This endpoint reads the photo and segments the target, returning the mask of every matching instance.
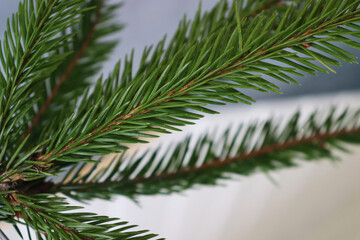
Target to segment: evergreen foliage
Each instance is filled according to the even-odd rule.
[[[241,125],[235,129],[228,128],[217,138],[214,133],[207,133],[198,138],[188,137],[184,140],[177,143],[163,146],[167,151],[161,148],[154,150],[149,149],[140,154],[127,155],[123,154],[114,156],[110,162],[108,168],[97,169],[97,164],[91,165],[84,163],[74,165],[60,182],[53,186],[52,191],[64,193],[70,197],[81,201],[96,198],[109,199],[114,194],[120,194],[135,199],[137,195],[167,194],[184,190],[200,184],[207,185],[215,185],[219,179],[229,179],[234,174],[247,176],[257,171],[262,171],[266,172],[278,169],[298,166],[299,160],[314,161],[324,159],[337,160],[334,150],[347,151],[345,143],[360,144],[360,111],[354,111],[347,109],[340,112],[334,108],[325,113],[313,112],[305,121],[301,119],[300,112],[295,113],[288,121],[282,122],[276,119],[270,119],[264,122]]]
[[[341,48],[338,43],[360,49],[359,39],[360,0],[299,0],[221,1],[209,12],[198,10],[192,22],[184,17],[172,39],[168,43],[165,38],[156,45],[144,49],[138,70],[133,70],[133,52],[117,65],[108,77],[99,76],[93,84],[93,78],[98,74],[100,67],[117,43],[108,37],[123,27],[113,21],[114,12],[121,5],[112,5],[103,0],[25,0],[19,5],[18,12],[9,19],[0,47],[0,219],[13,224],[23,239],[17,225],[24,224],[35,231],[38,239],[154,239],[156,235],[141,231],[132,230],[134,226],[112,218],[77,211],[78,207],[68,205],[66,199],[58,196],[60,193],[78,200],[89,200],[95,198],[110,199],[113,194],[122,194],[134,199],[141,194],[167,194],[184,190],[199,184],[214,185],[221,179],[230,178],[234,175],[249,175],[259,170],[267,171],[296,166],[299,159],[313,161],[325,158],[334,160],[333,149],[345,150],[343,143],[360,144],[359,110],[348,110],[338,113],[335,108],[324,114],[313,113],[306,121],[299,121],[301,113],[297,113],[285,123],[273,118],[263,123],[241,125],[233,135],[229,128],[218,138],[208,133],[199,138],[189,137],[182,142],[175,144],[167,154],[158,149],[131,156],[126,153],[128,143],[145,143],[147,138],[175,131],[208,113],[216,113],[206,105],[223,105],[227,103],[241,103],[250,104],[255,100],[243,93],[243,89],[280,93],[276,81],[298,84],[293,76],[333,71],[332,65],[340,65],[339,61],[356,63],[355,56]],[[118,153],[104,170],[98,171],[100,161],[94,159],[110,153]],[[63,171],[66,175],[60,180],[56,180]],[[31,239],[30,230],[27,237]]]

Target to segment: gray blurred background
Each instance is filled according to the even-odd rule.
[[[115,198],[112,202],[97,200],[88,206],[86,210],[121,218],[151,230],[170,240],[196,239],[205,240],[229,239],[270,240],[336,240],[340,239],[353,240],[360,240],[360,195],[358,190],[360,186],[360,175],[359,152],[354,149],[355,155],[345,158],[336,168],[327,161],[319,163],[307,163],[296,169],[289,169],[274,173],[273,177],[280,186],[276,186],[263,175],[259,174],[237,181],[226,182],[226,187],[201,187],[201,190],[189,190],[180,195],[145,197],[140,197],[139,205],[121,196]],[[279,84],[284,94],[268,94],[253,92],[247,92],[259,102],[253,106],[233,105],[222,107],[221,115],[205,117],[196,127],[186,127],[183,132],[190,133],[205,131],[216,126],[226,126],[231,123],[258,118],[264,118],[276,114],[288,114],[299,108],[309,111],[314,108],[325,108],[329,104],[351,105],[359,107],[360,99],[360,69],[358,65],[343,63],[343,67],[334,67],[337,73],[325,74],[319,73],[317,77],[310,76],[298,79],[302,86]],[[197,9],[198,1],[192,0],[124,0],[124,7],[119,10],[117,20],[126,24],[126,28],[115,37],[122,40],[104,68],[104,73],[110,72],[116,61],[135,49],[135,64],[139,59],[145,45],[156,44],[166,34],[171,37],[184,14],[191,18]],[[7,18],[17,9],[18,0],[0,0],[0,33],[4,30]],[[215,0],[203,0],[203,9],[210,9],[217,1]],[[5,225],[0,224],[1,229],[5,229],[10,239],[17,239]],[[360,51],[345,48],[359,57]],[[170,135],[174,138],[181,138],[181,133]]]

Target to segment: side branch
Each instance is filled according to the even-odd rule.
[[[28,136],[32,131],[35,126],[37,125],[40,120],[43,113],[47,110],[51,103],[58,93],[62,84],[66,81],[71,74],[73,70],[76,66],[79,60],[83,57],[86,52],[86,51],[92,40],[96,30],[96,26],[98,25],[100,17],[101,17],[101,12],[103,5],[104,0],[101,0],[101,1],[97,10],[94,22],[93,23],[87,36],[80,49],[76,54],[73,59],[69,64],[64,74],[62,74],[58,82],[53,89],[51,93],[48,97],[45,102],[42,106],[39,111],[33,119],[30,126],[29,127],[23,137],[24,138]]]
[[[8,197],[9,202],[15,206],[16,205],[20,205],[25,209],[31,209],[31,210],[38,218],[43,219],[43,221],[51,226],[52,225],[56,226],[56,228],[61,229],[68,235],[78,239],[85,240],[96,240],[93,238],[84,236],[77,230],[73,228],[69,227],[66,226],[66,225],[55,222],[53,222],[45,218],[44,216],[47,216],[48,213],[43,210],[29,205],[21,201],[16,195],[16,193],[12,193]],[[27,219],[31,220],[32,218],[24,211],[23,213],[19,211],[15,211],[15,217],[20,218]],[[43,235],[47,236],[49,234],[44,231],[40,231]]]
[[[122,181],[89,182],[79,183],[70,183],[61,185],[61,184],[53,186],[51,191],[58,192],[62,192],[62,186],[67,191],[73,187],[75,191],[83,192],[82,191],[86,192],[93,186],[97,186],[105,189],[107,185],[112,185],[117,183],[123,186],[141,183],[148,181],[171,179],[177,178],[183,175],[193,173],[205,171],[213,169],[217,169],[236,162],[245,161],[250,161],[255,158],[280,151],[290,150],[304,144],[317,144],[324,147],[324,143],[328,140],[354,134],[360,134],[360,127],[348,130],[341,130],[330,133],[318,133],[311,136],[301,138],[262,147],[263,148],[255,149],[246,153],[241,153],[234,156],[223,159],[217,159],[209,160],[200,166],[189,167],[183,168],[173,172],[167,173],[163,173],[146,177],[138,177],[133,179]]]
[[[18,71],[19,73],[9,80],[9,89],[12,89],[19,81],[23,76],[24,72],[23,70],[27,64],[31,56],[30,55],[38,39],[36,36],[31,42],[29,46],[25,52],[23,54],[23,59]],[[46,22],[43,22],[43,15],[39,15],[37,20],[36,27],[38,28],[38,32],[41,32],[44,27],[46,26]],[[0,125],[0,129],[3,129],[4,127],[5,122],[9,115],[9,111],[7,111],[3,113],[2,112],[3,116]],[[49,9],[52,13],[54,1],[50,1],[47,7],[47,9]],[[11,91],[7,91],[6,96],[6,100],[7,98],[8,102],[11,97]],[[6,104],[7,103],[3,102],[3,109],[6,109]]]
[[[302,144],[316,143],[315,144],[323,145],[323,141],[333,138],[339,137],[351,134],[360,134],[360,127],[350,130],[342,130],[331,133],[316,134],[312,136],[277,144],[266,146],[262,148],[254,150],[250,152],[246,153],[242,153],[235,156],[223,159],[215,159],[198,167],[185,168],[173,173],[163,174],[158,175],[148,178],[142,178],[134,179],[133,182],[140,182],[146,180],[160,179],[167,178],[173,178],[178,176],[178,174],[184,174],[192,172],[203,171],[208,169],[221,167],[230,164],[234,162],[240,161],[251,160],[251,159],[278,151],[287,150]]]

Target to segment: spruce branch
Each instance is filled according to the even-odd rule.
[[[116,45],[118,41],[106,40],[110,35],[122,29],[123,25],[112,22],[114,11],[119,8],[122,4],[108,4],[103,0],[93,0],[85,3],[83,9],[95,8],[93,10],[89,10],[84,13],[82,19],[77,25],[72,28],[72,31],[75,35],[64,49],[66,52],[72,51],[73,53],[66,58],[65,62],[51,75],[49,80],[52,90],[44,96],[44,100],[36,115],[32,120],[31,124],[27,130],[25,136],[30,134],[39,121],[42,115],[46,112],[44,119],[33,134],[32,142],[34,143],[38,137],[42,134],[42,130],[56,115],[59,119],[59,113],[73,104],[77,96],[81,95],[83,89],[90,85],[90,77],[97,73],[102,62],[106,60],[108,55]]]
[[[111,218],[104,216],[99,216],[93,213],[81,212],[77,212],[81,207],[69,206],[65,199],[63,198],[47,194],[38,194],[29,196],[18,194],[11,195],[13,205],[4,205],[2,209],[14,212],[16,216],[23,219],[27,225],[32,227],[35,231],[37,239],[79,239],[83,240],[104,239],[126,239],[137,240],[153,239],[158,235],[146,233],[149,231],[133,231],[134,225],[128,225],[127,223],[116,218]]]
[[[320,115],[314,113],[302,124],[299,112],[283,125],[273,120],[240,128],[232,136],[229,129],[218,139],[208,133],[199,139],[189,138],[179,143],[166,155],[159,149],[134,156],[120,155],[114,157],[107,169],[99,171],[94,156],[125,151],[128,143],[145,142],[142,137],[157,137],[159,133],[167,133],[202,117],[202,113],[217,113],[205,107],[212,104],[241,103],[249,104],[255,100],[240,91],[244,89],[279,93],[279,86],[264,78],[297,84],[292,75],[314,74],[318,71],[326,72],[341,61],[356,63],[354,55],[333,44],[339,42],[360,49],[359,39],[360,0],[309,0],[279,1],[275,0],[239,1],[231,6],[225,0],[216,5],[210,12],[201,13],[200,8],[193,21],[182,20],[173,38],[166,44],[165,38],[155,47],[145,48],[138,71],[133,72],[133,53],[115,66],[114,72],[106,78],[100,77],[95,86],[90,86],[90,80],[116,43],[102,40],[122,27],[109,21],[116,6],[103,6],[103,0],[76,0],[72,1],[52,0],[26,0],[19,5],[19,11],[8,23],[3,42],[0,46],[0,187],[0,219],[16,225],[24,222],[35,230],[38,239],[152,239],[155,235],[139,231],[127,231],[133,228],[124,222],[90,213],[79,212],[56,194],[60,192],[78,200],[91,199],[97,197],[108,199],[114,194],[122,194],[134,198],[138,195],[178,192],[199,184],[211,185],[235,175],[248,175],[260,170],[265,171],[294,166],[302,159],[314,161],[324,158],[334,159],[333,149],[346,150],[342,143],[360,143],[360,130],[359,111],[346,110],[338,114],[334,108],[321,120],[316,120]],[[65,170],[67,174],[60,183],[46,182],[46,177],[53,177]],[[94,165],[87,171],[89,160]],[[324,67],[319,67],[315,62],[321,63]]]
[[[237,41],[239,37],[237,29],[231,27],[236,21],[234,6],[229,9],[220,4],[215,7],[213,12],[218,13],[220,8],[225,12],[229,11],[229,17],[225,14],[204,14],[202,24],[199,11],[193,26],[183,22],[167,50],[163,50],[164,40],[160,43],[148,61],[149,50],[145,50],[143,59],[138,72],[133,80],[131,70],[132,59],[126,61],[123,75],[119,78],[120,64],[118,64],[113,74],[103,81],[100,79],[92,93],[85,93],[77,108],[72,110],[73,114],[63,122],[62,127],[50,140],[44,142],[43,146],[38,145],[30,152],[25,153],[30,159],[23,157],[17,161],[17,168],[3,173],[0,177],[1,181],[19,176],[29,180],[54,175],[59,169],[52,164],[53,160],[69,162],[85,161],[94,155],[102,155],[127,148],[121,143],[140,142],[139,137],[151,137],[156,135],[144,133],[148,131],[165,133],[166,129],[177,130],[176,126],[191,124],[186,119],[195,119],[203,117],[192,110],[215,113],[202,105],[207,104],[222,104],[226,102],[249,102],[251,98],[234,89],[235,87],[255,89],[261,91],[276,91],[276,86],[257,75],[253,75],[252,72],[268,75],[282,81],[294,81],[288,74],[299,74],[296,69],[309,73],[321,69],[309,61],[318,59],[326,63],[337,64],[337,61],[312,51],[306,52],[308,57],[300,57],[295,53],[288,52],[283,49],[291,47],[304,55],[302,49],[296,46],[316,42],[320,44],[326,40],[338,40],[355,47],[357,43],[340,35],[348,34],[356,36],[356,31],[339,28],[341,24],[357,29],[357,25],[351,23],[357,21],[357,2],[351,3],[320,2],[310,1],[304,6],[290,6],[281,21],[285,19],[298,18],[297,22],[286,28],[280,22],[275,33],[270,30],[276,18],[266,22],[259,16],[250,21],[248,31],[244,32],[244,46],[239,54]],[[234,19],[215,34],[208,34],[208,23],[220,18]],[[263,61],[265,58],[287,63],[295,68],[280,67]],[[252,30],[256,23],[258,29],[262,27],[261,37],[254,41]],[[304,17],[308,8],[323,17],[315,19],[314,14]],[[191,32],[186,42],[193,43],[182,47],[177,42],[183,42],[187,32]],[[333,56],[339,56],[339,50],[329,45]],[[223,37],[226,44],[224,50],[218,44]],[[34,153],[41,148],[46,150],[43,154]],[[148,72],[152,66],[159,66],[154,71]],[[332,36],[325,38],[314,37],[316,33],[321,36]],[[192,53],[197,62],[190,61]],[[351,59],[345,51],[341,53]],[[185,69],[191,70],[185,76]],[[169,82],[161,86],[167,78]],[[267,41],[260,41],[266,37]],[[256,46],[255,41],[261,46]],[[329,16],[335,12],[335,16]],[[253,46],[249,46],[250,41]]]
[[[313,112],[307,119],[303,120],[299,111],[284,123],[276,119],[270,119],[262,123],[242,125],[236,129],[228,128],[217,137],[212,133],[208,133],[198,138],[189,137],[179,143],[162,146],[155,150],[146,150],[142,153],[130,156],[126,154],[117,155],[105,166],[100,167],[96,164],[91,167],[84,163],[70,168],[62,181],[52,187],[52,191],[60,192],[78,200],[88,200],[94,198],[110,199],[113,194],[120,194],[134,198],[138,195],[145,194],[166,194],[182,191],[198,184],[213,185],[217,184],[219,179],[229,179],[233,174],[245,176],[261,171],[266,172],[296,166],[303,160],[307,161],[332,160],[337,159],[334,150],[347,151],[344,143],[360,145],[360,111],[345,110],[341,111],[334,108],[326,113]]]
[[[287,27],[280,24],[275,33],[270,29],[275,20],[257,17],[249,23],[261,34],[255,39],[253,28],[243,34],[244,46],[240,51],[237,42],[239,37],[237,30],[231,31],[226,26],[216,35],[197,41],[193,45],[173,51],[180,34],[170,43],[169,51],[177,53],[171,54],[162,48],[163,42],[158,46],[149,62],[144,62],[139,68],[142,74],[146,65],[159,66],[151,71],[131,80],[131,60],[126,62],[123,77],[119,77],[119,64],[111,77],[110,75],[105,81],[99,80],[93,94],[86,93],[72,117],[64,122],[63,129],[50,142],[45,153],[36,158],[43,162],[54,160],[61,161],[76,161],[90,155],[103,154],[120,151],[126,148],[120,143],[140,142],[139,136],[157,136],[144,133],[148,131],[167,132],[166,129],[177,130],[176,126],[192,123],[186,120],[196,119],[203,116],[192,112],[192,110],[209,113],[215,113],[202,105],[210,104],[222,104],[228,102],[240,102],[249,103],[252,99],[234,88],[249,88],[261,91],[276,91],[277,86],[262,78],[263,74],[285,82],[291,81],[296,82],[288,74],[300,74],[297,70],[313,74],[316,70],[326,71],[310,62],[319,59],[327,68],[331,64],[339,65],[337,61],[308,48],[304,51],[303,44],[315,44],[322,45],[322,42],[339,40],[355,47],[358,43],[344,37],[345,33],[356,37],[357,31],[353,31],[349,28],[358,28],[353,23],[358,21],[359,17],[358,1],[353,2],[319,1],[308,1],[305,6],[289,7],[287,14],[282,21],[297,17],[297,21]],[[196,26],[185,25],[179,30],[184,37],[192,26],[199,35],[201,26],[198,22]],[[263,60],[273,60],[285,63],[290,67],[280,67]],[[331,46],[326,53],[332,53],[336,59],[339,54]],[[317,15],[305,15],[311,8]],[[285,49],[290,48],[298,53],[289,52]],[[147,58],[148,51],[145,51],[143,60]],[[351,57],[342,52],[350,62]],[[107,98],[102,96],[108,96],[111,91],[113,96]],[[220,41],[226,44],[219,45]],[[348,27],[344,30],[342,25]],[[229,11],[235,11],[232,7]],[[302,57],[299,53],[307,56]]]
[[[206,15],[204,18],[206,21],[206,25],[207,25],[215,20],[218,20],[219,16],[221,16],[224,18],[224,14],[219,14],[219,8],[220,10],[221,8],[224,13],[227,9],[227,7],[226,2],[222,2],[222,3],[218,5],[216,9],[214,9],[211,13]],[[245,6],[242,12],[246,15],[243,16],[253,16],[255,11],[259,11],[259,8],[265,9],[269,9],[271,5],[268,3],[273,3],[273,1],[263,1],[263,5],[256,4],[253,7],[253,3],[249,8],[249,5],[245,5]],[[45,163],[37,159],[37,166],[41,166],[36,168],[38,168],[43,169],[44,167],[39,165],[41,165]],[[110,96],[113,94],[112,93],[108,91],[103,93],[106,96]],[[51,130],[46,128],[45,127],[43,133],[47,133],[51,132]],[[230,14],[227,18],[229,18],[229,20],[234,18],[234,14]],[[199,33],[205,35],[203,36],[208,36],[207,29],[206,31],[207,32]],[[69,111],[66,107],[64,111],[68,112],[72,112],[71,110]],[[284,8],[280,6],[280,10],[283,12]],[[199,9],[197,16],[200,17],[200,11]],[[54,124],[50,124],[50,125],[54,130]],[[205,26],[204,28],[205,30],[209,27]],[[116,78],[115,74],[111,77]],[[109,89],[113,86],[109,85]],[[59,115],[54,114],[54,116],[58,116]],[[34,134],[34,136],[36,135],[37,136],[39,134]],[[22,174],[23,177],[26,174]],[[59,127],[64,127],[60,125]],[[32,138],[33,141],[30,142],[35,142]],[[223,19],[222,19],[223,22],[225,20]],[[279,5],[275,5],[276,7]],[[182,30],[180,29],[180,31],[184,31]],[[144,69],[140,70],[143,71]],[[41,136],[40,138],[37,139],[41,139]]]
[[[61,86],[69,77],[80,59],[82,58],[90,44],[93,38],[95,31],[96,26],[98,23],[100,18],[101,12],[101,10],[103,6],[103,0],[101,0],[98,7],[96,9],[96,14],[95,19],[91,26],[87,36],[85,38],[79,50],[75,55],[72,60],[67,67],[65,72],[61,75],[60,80],[58,81],[43,105],[42,105],[40,109],[36,115],[33,119],[30,125],[25,134],[25,136],[29,135],[34,127],[39,121],[41,116],[46,110],[50,105],[50,104],[54,98],[58,93]]]
[[[2,173],[0,177],[3,189],[11,189],[14,182],[18,182],[24,180],[28,181],[52,175],[57,173],[55,167],[55,171],[50,168],[52,165],[44,161],[39,161],[36,156],[38,156],[37,150],[43,146],[39,145],[24,155],[32,157],[29,159],[23,158],[17,160],[16,169],[11,169]],[[203,26],[204,31],[196,33],[208,38],[209,34],[219,33],[219,29],[224,23],[231,22],[235,24],[232,28],[235,28],[236,24],[233,20],[235,15],[234,12],[225,17],[225,14],[228,9],[227,3],[223,1],[211,12],[203,16]],[[270,0],[266,0],[253,3],[241,4],[241,16],[252,18],[259,12],[271,9],[278,11],[280,15],[284,13],[286,8],[277,2]],[[75,53],[81,51],[83,44],[88,42],[88,37],[95,25],[91,24],[90,31],[83,27],[81,28],[83,32],[81,35],[87,37],[78,39],[76,34],[71,41],[76,43],[79,42],[81,43],[74,46],[74,54],[67,57],[66,61],[61,65],[65,65],[59,70],[63,69],[67,72],[68,66],[72,66],[73,59],[77,59],[78,54]],[[105,20],[102,20],[103,26],[100,30],[100,37],[107,33],[111,33],[119,29],[119,25],[104,25]],[[84,65],[89,65],[97,60],[94,56],[102,55],[96,49],[102,43],[97,42],[91,45],[91,49],[95,49],[93,56],[88,57],[92,61]],[[48,126],[52,128],[50,130],[43,125],[37,126],[44,129],[42,132],[51,136],[52,129],[56,129],[56,124],[52,123]],[[31,145],[40,140],[43,135],[38,132],[34,132],[30,141]],[[104,12],[105,19],[111,19],[111,12],[117,7],[109,6]],[[64,76],[62,71],[56,71],[51,78],[56,79],[65,79],[60,76]],[[89,72],[89,69],[80,65],[80,72],[83,78],[85,72]],[[64,92],[68,97],[73,88],[73,83],[70,88],[65,88]],[[57,117],[57,119],[61,119],[58,114],[53,111],[54,107],[50,109],[52,115]],[[68,99],[60,99],[60,102],[71,102],[72,96]],[[200,22],[200,10],[198,10],[196,22]],[[112,92],[106,91],[103,96],[112,96]],[[64,112],[73,112],[66,107],[62,106]],[[100,10],[95,10],[95,23]],[[92,21],[88,21],[83,20],[85,24],[93,23]],[[143,68],[137,72],[141,75],[141,71],[148,71]],[[92,11],[88,11],[83,14],[91,15]],[[111,91],[112,86],[108,85],[107,89]],[[114,78],[120,73],[116,73],[111,77]],[[180,28],[179,33],[185,30]],[[94,5],[97,1],[89,3]],[[73,74],[76,79],[78,74]],[[59,123],[58,128],[63,127]],[[72,81],[67,80],[65,84]],[[49,96],[45,96],[45,98],[49,99]],[[47,106],[46,101],[43,106]],[[50,175],[48,171],[53,171]],[[182,42],[185,44],[188,40]],[[55,84],[57,87],[58,80]],[[28,131],[31,131],[31,126]],[[181,42],[177,40],[178,44]],[[175,51],[171,49],[168,51]],[[217,24],[212,23],[217,22]],[[50,94],[50,99],[52,98]]]
[[[264,13],[268,10],[274,10],[279,11],[279,15],[285,12],[286,7],[282,3],[281,1],[267,0],[262,1],[255,2],[251,3],[249,2],[245,4],[241,3],[242,7],[241,11],[241,15],[244,19],[253,17],[260,13]],[[96,18],[89,32],[87,37],[82,41],[84,41],[83,45],[79,51],[79,53],[83,53],[84,46],[86,46],[90,39],[93,34],[93,30],[95,29],[95,26],[99,19],[99,14],[101,11],[99,8],[97,11]],[[32,125],[36,125],[35,122],[37,122],[41,113],[45,111],[42,109],[48,108],[50,102],[54,94],[51,94],[41,108],[37,115],[33,120]],[[111,33],[122,28],[122,26],[113,24],[106,27],[111,28],[108,30],[104,29],[104,22],[101,27],[101,31],[106,31]],[[108,8],[103,15],[109,19],[111,19],[109,9],[113,10],[119,6],[113,6],[108,7]],[[64,76],[69,75],[69,69],[66,69],[65,73],[60,78],[59,84],[64,81]],[[102,43],[97,42],[89,47],[94,51],[94,48]],[[74,61],[70,61],[68,68],[72,69]],[[100,53],[96,52],[96,54],[92,54],[95,56],[104,55],[104,53]],[[66,95],[69,95],[69,92],[71,92],[71,89],[66,89]],[[83,71],[81,76],[83,77],[88,71]],[[52,92],[57,92],[56,89],[58,89],[57,84]],[[79,54],[78,54],[73,57],[76,61]],[[31,132],[32,126],[30,126],[27,132]],[[67,102],[67,98],[66,100],[62,100],[62,102]],[[53,116],[57,114],[52,112]],[[220,4],[224,5],[225,3],[223,2]],[[216,14],[215,10],[212,14]],[[38,133],[33,135],[39,135]],[[110,52],[111,48],[108,49]],[[221,25],[220,23],[216,25]],[[73,84],[71,87],[73,88]],[[54,107],[59,108],[60,107]]]
[[[19,4],[18,14],[13,15],[12,19],[7,22],[7,28],[5,32],[3,41],[0,45],[1,71],[0,72],[1,95],[0,104],[0,114],[1,119],[0,124],[1,137],[0,142],[6,152],[2,157],[10,156],[14,153],[14,149],[25,128],[28,121],[33,114],[32,106],[39,100],[33,93],[33,89],[41,83],[48,76],[53,72],[67,55],[56,52],[59,48],[70,36],[59,36],[60,32],[65,30],[77,22],[81,14],[79,8],[84,0],[68,1],[67,2],[58,0],[48,1],[33,1],[27,0]],[[61,14],[66,14],[67,18],[63,19]]]
[[[7,157],[4,151],[11,152],[6,148],[11,144],[6,141],[2,148],[3,152],[0,156],[4,157],[8,161],[6,169],[0,175],[1,181],[13,182],[25,179],[29,180],[49,176],[44,170],[46,164],[39,161],[33,164],[34,157],[42,144],[41,135],[48,134],[52,132],[43,132],[44,128],[50,124],[52,128],[59,128],[62,126],[57,126],[53,121],[61,122],[61,114],[58,112],[65,111],[73,104],[76,97],[80,95],[85,87],[90,86],[89,78],[98,71],[102,61],[106,60],[109,53],[115,46],[117,41],[107,39],[109,35],[122,29],[122,25],[112,22],[114,11],[120,7],[120,4],[113,4],[103,5],[103,1],[97,0],[83,1],[78,4],[79,9],[78,14],[81,14],[81,20],[74,23],[70,29],[59,28],[57,32],[60,38],[64,39],[61,46],[57,46],[57,54],[65,55],[60,65],[56,66],[54,72],[45,72],[49,75],[44,76],[47,82],[42,83],[44,87],[29,86],[29,92],[33,91],[32,95],[37,97],[35,105],[43,104],[38,113],[34,112],[33,119],[21,120],[25,126],[26,121],[31,122],[26,134],[23,128],[16,128],[12,129],[23,133],[22,137],[17,136],[17,149],[13,150],[11,157]],[[47,95],[45,89],[49,83],[54,89]],[[37,127],[36,123],[40,120],[40,116],[44,116]],[[15,163],[13,170],[8,162]],[[33,175],[33,178],[26,174],[25,171]],[[25,157],[27,158],[28,163],[24,163]],[[33,166],[29,170],[29,163]],[[28,135],[32,130],[32,136]],[[32,149],[29,151],[23,151],[26,149]],[[18,154],[24,157],[15,156]],[[15,136],[11,135],[15,141]],[[65,24],[66,20],[61,22]],[[47,109],[51,104],[51,108]]]

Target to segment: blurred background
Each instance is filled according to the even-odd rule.
[[[91,202],[87,210],[116,217],[120,217],[160,235],[170,240],[190,239],[209,240],[223,239],[280,240],[296,239],[317,240],[336,240],[340,239],[355,240],[360,239],[360,160],[360,151],[354,147],[351,154],[338,153],[343,160],[335,165],[328,161],[313,163],[303,163],[298,168],[282,170],[271,174],[275,184],[261,173],[248,177],[225,182],[220,187],[202,187],[169,196],[140,197],[138,204],[120,196],[114,198],[111,202],[99,200]],[[190,133],[198,134],[207,130],[257,119],[265,119],[270,116],[287,116],[300,108],[305,114],[315,109],[323,109],[330,105],[350,106],[356,108],[360,108],[360,69],[358,65],[343,63],[343,67],[334,67],[336,74],[322,74],[298,79],[302,86],[280,84],[283,94],[268,94],[253,92],[246,92],[258,101],[251,106],[230,105],[216,109],[222,113],[220,115],[208,116],[197,122],[196,126],[185,127],[183,132],[165,136],[150,144],[155,145],[162,141],[181,138]],[[198,6],[198,1],[190,0],[124,0],[124,5],[118,12],[118,21],[126,24],[125,29],[115,36],[120,39],[120,43],[104,68],[104,73],[110,72],[116,61],[135,49],[135,63],[139,61],[142,49],[147,45],[155,44],[165,36],[171,37],[184,14],[192,18]],[[17,10],[18,0],[0,0],[0,32],[4,31],[7,18]],[[17,239],[10,228],[0,222],[1,227],[11,239]],[[202,0],[203,9],[209,9],[218,1],[212,0]],[[349,51],[360,57],[360,52],[347,47]]]

